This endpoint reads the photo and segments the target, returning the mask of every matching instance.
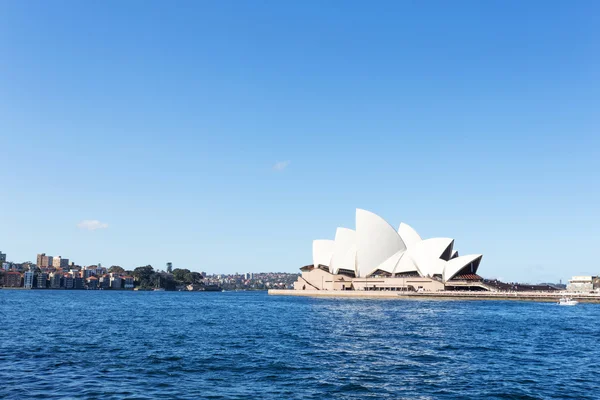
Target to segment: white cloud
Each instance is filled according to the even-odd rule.
[[[291,161],[287,160],[289,161],[280,161],[274,164],[273,169],[273,170],[278,171],[282,171],[290,165]]]
[[[93,231],[94,230],[100,229],[104,229],[108,228],[108,224],[107,223],[103,223],[97,220],[83,220],[77,224],[77,227],[81,229]]]

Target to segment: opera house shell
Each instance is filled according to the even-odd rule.
[[[402,222],[397,230],[376,214],[362,209],[356,209],[356,229],[337,228],[334,240],[314,240],[313,245],[313,264],[301,268],[302,273],[295,285],[296,290],[316,289],[321,290],[448,290],[456,289],[485,290],[485,285],[478,284],[483,279],[476,274],[482,258],[482,254],[476,254],[460,256],[454,248],[454,238],[438,238],[422,239],[414,229]]]

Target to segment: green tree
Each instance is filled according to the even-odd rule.
[[[184,282],[188,284],[197,284],[202,282],[203,277],[200,273],[196,272],[190,272],[185,274],[185,278]]]
[[[167,273],[157,273],[156,275],[160,276],[160,287],[164,288],[167,290],[175,290],[177,284],[174,280],[171,274]]]
[[[180,282],[185,283],[186,279],[186,274],[189,274],[190,272],[191,271],[187,269],[183,269],[177,268],[173,270],[173,276],[174,280]]]
[[[138,282],[138,286],[147,288],[150,287],[155,287],[157,278],[152,266],[150,265],[139,267],[134,269],[133,273],[134,279]]]
[[[123,273],[125,270],[121,267],[117,265],[112,265],[108,270],[109,273]]]

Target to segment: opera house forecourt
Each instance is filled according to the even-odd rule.
[[[490,290],[477,273],[482,258],[482,254],[460,255],[454,247],[454,238],[438,238],[422,239],[414,229],[402,222],[397,230],[376,214],[362,209],[356,209],[356,229],[337,228],[334,240],[315,240],[312,247],[313,263],[301,268],[302,273],[294,285],[294,290],[350,291],[393,291],[436,292],[448,290]]]

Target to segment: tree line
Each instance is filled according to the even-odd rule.
[[[194,284],[202,284],[204,277],[200,273],[191,271],[188,269],[175,268],[171,273],[159,271],[155,271],[151,265],[137,267],[133,271],[125,269],[117,265],[113,265],[108,269],[108,273],[123,274],[134,276],[135,286],[141,288],[163,288],[167,290],[175,290],[176,286]],[[4,271],[0,269],[0,280],[3,278]],[[35,272],[40,272],[40,268],[36,268]]]
[[[194,284],[201,284],[203,280],[202,274],[185,269],[176,268],[170,274],[165,272],[155,271],[151,265],[136,267],[132,272],[137,287],[142,288],[163,288],[167,290],[174,290],[176,286]]]

